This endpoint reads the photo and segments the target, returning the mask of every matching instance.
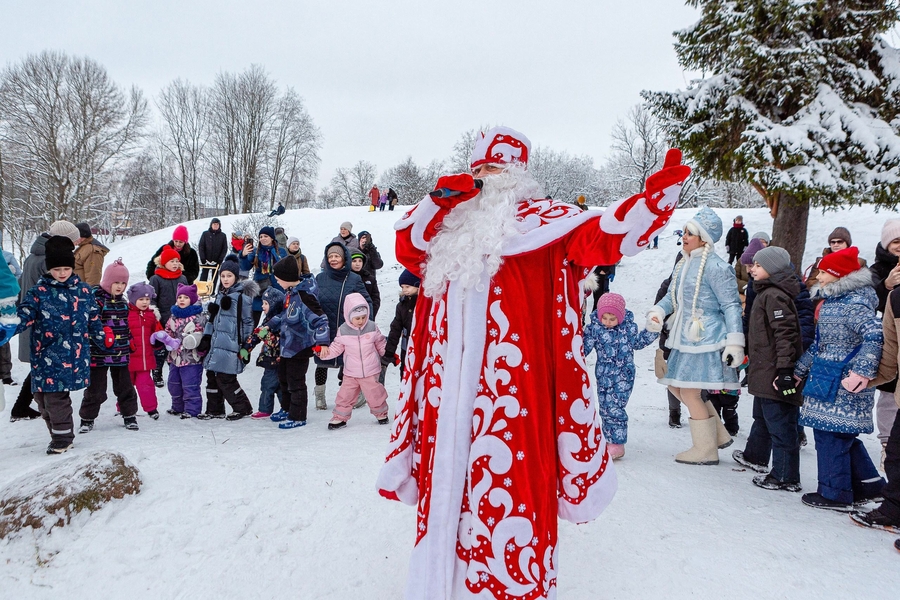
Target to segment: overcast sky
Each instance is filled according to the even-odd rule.
[[[485,123],[504,124],[524,132],[535,145],[593,156],[598,166],[609,150],[611,128],[639,98],[640,90],[685,88],[687,80],[674,55],[672,32],[695,23],[700,14],[679,0],[574,0],[495,2],[484,1],[372,0],[0,0],[0,59],[13,63],[28,54],[51,48],[97,59],[122,86],[138,85],[151,100],[175,77],[208,85],[219,71],[239,72],[254,63],[263,65],[281,86],[297,89],[323,135],[321,182],[326,183],[335,169],[366,158],[384,171],[410,155],[420,164],[447,157],[462,132]]]

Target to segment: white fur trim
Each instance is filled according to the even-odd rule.
[[[725,337],[725,346],[739,346],[742,348],[744,348],[746,344],[745,335],[742,333],[728,333]]]
[[[592,270],[583,281],[583,289],[591,292],[596,291],[599,287],[599,282],[596,273]]]
[[[692,389],[721,390],[719,389],[739,390],[741,386],[739,382],[708,382],[686,381],[677,380],[666,378],[656,380],[663,385]]]
[[[640,198],[625,214],[622,221],[616,219],[616,212],[622,204],[631,200],[630,198],[615,203],[606,209],[603,220],[601,219],[600,228],[602,232],[613,234],[626,234],[620,245],[620,251],[625,256],[633,256],[648,246],[650,240],[664,230],[668,222],[646,235],[658,216],[647,207],[645,198]],[[641,237],[645,237],[643,245],[638,244]]]
[[[411,241],[416,248],[424,251],[428,249],[428,244],[424,238],[424,233],[441,208],[433,202],[430,196],[426,195],[417,204],[398,221],[394,224],[394,229],[398,231],[412,227],[410,234]]]

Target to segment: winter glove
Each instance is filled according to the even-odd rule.
[[[444,188],[461,194],[443,198],[432,198],[434,203],[443,208],[451,209],[461,203],[474,197],[480,193],[480,189],[475,187],[475,181],[472,175],[468,174],[460,174],[456,175],[448,175],[440,177],[435,186],[435,190]]]
[[[177,351],[181,346],[181,342],[171,337],[164,331],[158,331],[150,335],[151,342],[155,342],[162,343],[168,351]]]
[[[788,397],[796,394],[796,382],[793,375],[793,369],[786,368],[784,369],[778,369],[777,376],[773,382],[773,387],[783,396]]]
[[[202,332],[195,332],[188,335],[184,336],[182,343],[182,347],[187,350],[192,350],[197,348],[203,336]]]
[[[654,214],[661,215],[666,214],[666,222],[668,219],[668,213],[675,207],[683,184],[692,171],[689,166],[681,164],[682,152],[676,148],[672,148],[666,154],[663,169],[651,175],[646,181],[645,188],[646,205]],[[653,226],[648,231],[655,231],[659,228]]]
[[[654,306],[647,314],[647,320],[645,325],[645,329],[653,333],[658,333],[662,331],[665,315],[662,310]]]
[[[857,393],[863,391],[868,385],[869,379],[857,374],[857,373],[851,371],[848,376],[841,381],[841,384],[844,389],[851,393]]]
[[[202,337],[199,343],[195,349],[200,353],[205,353],[209,351],[211,346],[211,335],[206,334]]]
[[[385,355],[381,357],[381,363],[383,367],[387,367],[391,365],[399,366],[400,362],[400,358],[398,354],[394,353],[396,354],[390,355]]]
[[[16,324],[2,324],[0,327],[0,346],[4,345],[9,342],[15,333],[17,326]]]
[[[238,353],[241,362],[245,365],[249,364],[250,360],[250,351],[243,347]]]
[[[738,368],[743,361],[745,357],[743,346],[737,345],[726,345],[723,354],[723,362],[728,366],[734,368]]]
[[[214,320],[220,308],[218,304],[214,303],[209,303],[207,306],[207,312],[209,316],[210,321]]]
[[[257,333],[257,337],[262,340],[266,338],[269,334],[269,329],[267,326],[263,326],[259,328]]]
[[[112,330],[109,326],[103,326],[104,340],[104,346],[107,348],[111,348],[114,344],[115,340],[115,336]]]

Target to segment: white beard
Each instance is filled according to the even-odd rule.
[[[483,273],[487,273],[488,278],[493,277],[498,271],[502,263],[502,252],[507,240],[519,234],[516,224],[517,203],[523,200],[542,197],[540,187],[528,171],[518,165],[510,165],[501,173],[489,175],[483,179],[484,187],[479,195],[458,205],[445,217],[435,238],[431,241],[426,260],[422,293],[435,299],[443,295],[449,282],[455,281],[465,290],[473,288],[483,292],[483,285],[479,284]]]

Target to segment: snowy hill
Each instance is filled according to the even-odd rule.
[[[345,431],[328,432],[329,412],[311,410],[308,427],[283,432],[269,422],[182,421],[164,414],[156,423],[142,415],[139,432],[125,431],[111,399],[105,404],[93,433],[78,436],[72,454],[104,449],[122,452],[141,470],[145,482],[140,495],[122,500],[47,536],[27,536],[0,543],[0,598],[271,598],[394,599],[402,597],[415,524],[414,509],[381,499],[373,489],[389,433],[364,409],[357,410]],[[888,598],[900,588],[900,572],[890,535],[854,527],[847,516],[803,507],[797,494],[760,490],[729,456],[734,448],[743,448],[750,425],[751,400],[745,393],[740,403],[741,431],[733,447],[720,452],[720,465],[711,468],[674,464],[674,454],[691,446],[689,430],[669,430],[665,390],[652,378],[653,347],[637,353],[638,377],[628,409],[631,425],[626,457],[616,465],[621,487],[609,509],[595,522],[579,526],[561,523],[559,597],[568,599],[731,598]],[[384,303],[376,321],[385,333],[393,315],[400,267],[393,254],[393,224],[402,212],[367,213],[364,207],[321,211],[309,209],[288,211],[281,219],[289,235],[297,236],[315,272],[325,247],[344,220],[371,232],[386,265],[378,274]],[[657,250],[624,260],[612,284],[639,318],[650,306],[660,281],[668,275],[676,250],[673,233],[696,211],[678,211]],[[0,487],[45,463],[71,458],[44,456],[48,435],[41,421],[8,423],[8,410],[0,416]],[[897,215],[856,208],[812,217],[804,268],[820,253],[835,225],[848,226],[865,259],[872,260],[883,220]],[[137,282],[154,250],[170,239],[171,229],[113,243],[108,262],[121,255]],[[766,210],[718,210],[727,228],[735,214],[742,214],[749,233],[772,230]],[[802,485],[807,492],[816,489],[815,449],[811,445],[801,450]],[[256,406],[261,370],[251,366],[239,379]],[[195,245],[209,220],[186,223]],[[397,398],[399,371],[391,369],[387,379],[388,392]],[[873,457],[881,455],[875,436],[862,436]],[[331,407],[338,383],[332,371],[327,393]],[[15,361],[14,378],[21,382],[28,367]],[[222,217],[223,230],[230,234],[236,216]],[[161,409],[169,407],[168,392],[159,389]],[[5,388],[10,406],[18,388]],[[76,414],[81,392],[73,394]]]

